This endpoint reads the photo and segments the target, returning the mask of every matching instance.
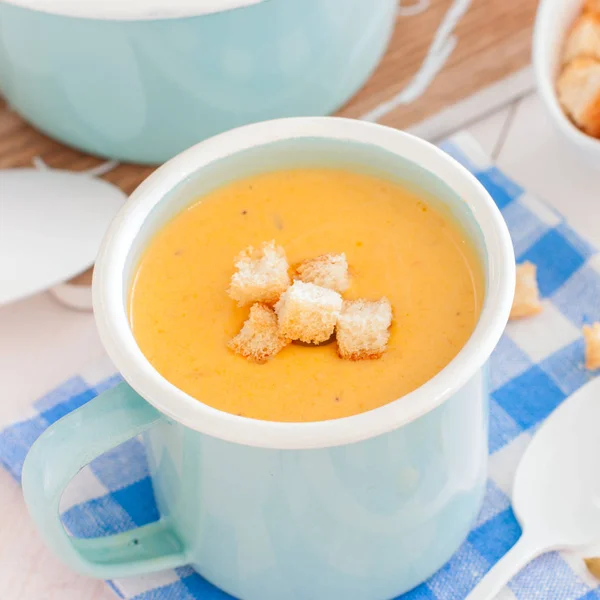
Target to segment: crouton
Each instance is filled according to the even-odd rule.
[[[260,249],[255,249],[251,246],[240,253],[235,261],[236,271],[232,277],[227,294],[241,306],[257,302],[272,304],[276,302],[281,294],[290,284],[288,270],[289,266],[283,249],[272,241],[268,243],[263,243]]]
[[[325,254],[302,262],[296,267],[294,277],[306,283],[313,283],[316,285],[334,290],[341,293],[347,290],[350,285],[348,271],[348,265],[345,254]]]
[[[337,323],[336,334],[339,356],[345,359],[354,360],[379,358],[386,350],[390,334],[389,330],[392,320],[392,308],[388,299],[384,297],[377,301],[356,300],[352,301],[345,301]]]
[[[586,0],[586,1],[584,5],[584,10],[594,13],[599,13],[600,15],[600,0]]]
[[[542,310],[542,305],[539,296],[539,291],[536,276],[537,266],[530,262],[525,262],[517,266],[516,271],[516,283],[515,294],[509,318],[512,320],[532,316],[538,313]]]
[[[250,309],[249,317],[243,325],[239,333],[228,343],[228,347],[235,352],[248,359],[258,363],[265,363],[291,342],[280,334],[276,315],[273,309],[266,304],[256,303]]]
[[[595,558],[588,558],[584,559],[585,564],[588,570],[596,579],[600,580],[600,557]]]
[[[562,62],[567,63],[578,57],[591,57],[600,60],[600,13],[584,13],[575,22],[567,38]]]
[[[557,88],[559,100],[565,111],[583,131],[594,137],[600,137],[600,61],[589,57],[582,57],[572,60],[565,68],[557,81]]]
[[[340,294],[333,290],[297,280],[281,295],[275,307],[278,318],[280,333],[284,336],[293,340],[316,344],[328,340],[333,333],[343,302]]]
[[[585,342],[585,369],[592,370],[600,369],[600,322],[593,323],[595,324],[583,326],[582,330]]]

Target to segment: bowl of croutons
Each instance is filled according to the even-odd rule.
[[[538,91],[559,131],[570,141],[572,146],[600,169],[600,0],[541,0],[535,26],[533,46],[533,60]]]

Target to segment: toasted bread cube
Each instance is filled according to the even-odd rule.
[[[336,333],[338,352],[341,358],[352,360],[371,359],[379,358],[386,351],[390,333],[389,329],[392,321],[392,308],[388,299],[384,297],[377,301],[357,300],[344,302],[342,310],[337,322]]]
[[[243,325],[239,333],[228,343],[228,347],[235,352],[248,359],[258,363],[265,363],[291,342],[281,335],[278,326],[277,317],[273,309],[266,304],[256,303],[250,309],[249,317]]]
[[[593,557],[584,559],[585,564],[588,570],[594,577],[600,581],[600,557]]]
[[[281,294],[290,284],[288,270],[289,266],[283,249],[272,241],[268,243],[263,243],[260,249],[255,249],[251,246],[240,253],[235,262],[236,271],[232,277],[228,291],[229,296],[242,306],[256,302],[271,304],[275,303]]]
[[[515,294],[509,318],[512,320],[532,316],[538,313],[542,310],[542,305],[539,296],[539,291],[536,276],[537,266],[530,262],[525,262],[517,266],[516,271],[516,283]]]
[[[575,22],[567,38],[563,59],[564,63],[567,63],[578,57],[591,57],[600,60],[600,13],[584,13]]]
[[[340,294],[336,291],[313,284],[295,280],[293,284],[284,292],[275,307],[281,334],[290,339],[315,344],[326,341],[332,336],[343,302]]]
[[[583,326],[582,330],[585,342],[585,369],[592,370],[600,369],[600,322],[593,323],[595,324]]]
[[[565,67],[557,82],[558,98],[565,111],[577,125],[586,133],[594,137],[600,137],[600,60],[588,57],[581,57],[573,60]]]
[[[347,258],[344,253],[339,254],[325,254],[302,262],[296,267],[295,274],[295,278],[308,283],[313,283],[316,285],[334,290],[341,293],[347,290],[350,284],[349,279]]]
[[[600,0],[586,0],[584,7],[585,10],[594,13],[600,13]]]

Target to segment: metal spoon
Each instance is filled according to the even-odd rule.
[[[513,509],[522,529],[522,536],[513,547],[487,574],[465,600],[491,600],[511,578],[533,559],[548,551],[569,549],[582,550],[600,541],[600,377],[583,386],[563,403],[540,428],[528,447],[516,472],[513,495]]]

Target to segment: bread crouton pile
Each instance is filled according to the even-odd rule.
[[[575,22],[566,41],[563,56],[563,67],[557,82],[558,98],[565,112],[580,129],[591,136],[600,138],[600,0],[587,0],[582,14]]]
[[[284,249],[271,241],[257,249],[250,247],[241,252],[235,260],[235,269],[227,294],[241,306],[250,305],[250,313],[241,330],[228,344],[231,350],[253,362],[265,363],[293,341],[309,344],[318,344],[329,341],[335,333],[338,354],[342,359],[355,360],[379,358],[386,351],[392,319],[392,306],[386,297],[376,301],[362,300],[344,300],[342,295],[350,286],[348,265],[345,254],[326,254],[302,262],[290,271]]]
[[[537,278],[537,266],[529,261],[516,265],[516,280],[515,293],[509,319],[516,320],[535,316],[543,310]],[[596,322],[590,325],[583,325],[582,330],[585,347],[585,368],[589,370],[600,370],[600,322]]]

